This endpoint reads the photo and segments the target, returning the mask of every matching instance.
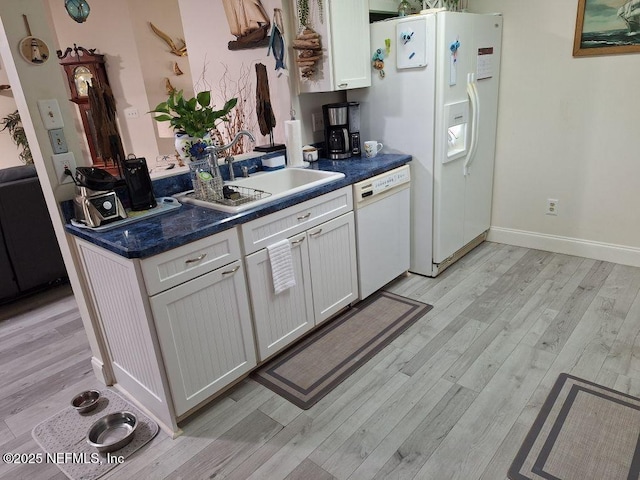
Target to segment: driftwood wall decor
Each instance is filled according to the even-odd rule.
[[[246,49],[269,46],[269,35],[271,24],[268,15],[263,6],[260,0],[222,0],[230,31],[237,39],[228,43],[228,50],[235,50]]]

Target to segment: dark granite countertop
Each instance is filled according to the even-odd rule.
[[[143,258],[158,254],[238,225],[365,179],[403,165],[411,160],[410,155],[390,154],[383,154],[371,159],[357,157],[347,160],[333,161],[325,159],[312,163],[309,168],[345,173],[345,178],[256,207],[237,214],[231,214],[186,204],[175,210],[109,230],[100,232],[76,227],[70,224],[65,225],[67,232],[126,258]],[[189,173],[173,178],[154,181],[154,191],[157,196],[168,196],[189,189]]]

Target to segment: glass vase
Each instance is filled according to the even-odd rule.
[[[403,0],[399,3],[398,8],[398,16],[402,17],[408,15],[413,12],[412,11],[412,7],[410,3],[406,0]]]

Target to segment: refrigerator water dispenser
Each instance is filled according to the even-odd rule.
[[[467,138],[469,111],[469,100],[444,105],[444,109],[447,131],[445,132],[447,145],[446,154],[442,160],[443,164],[457,159],[466,155],[468,150],[468,143]]]

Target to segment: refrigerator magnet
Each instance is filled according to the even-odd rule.
[[[377,49],[374,53],[372,57],[372,67],[379,72],[380,78],[385,78],[384,65],[384,54],[382,49]]]

